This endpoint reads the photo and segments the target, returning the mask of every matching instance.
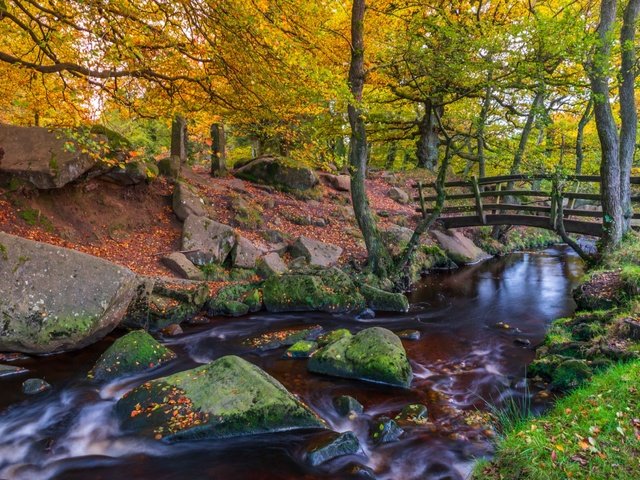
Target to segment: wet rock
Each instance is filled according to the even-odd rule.
[[[327,270],[314,270],[307,273],[296,273],[270,277],[263,284],[264,303],[268,311],[273,312],[306,311],[322,311],[331,313],[357,311],[361,310],[364,306],[364,300],[349,277],[343,272],[335,267]]]
[[[202,216],[190,215],[185,221],[183,226],[182,243],[182,249],[188,259],[196,265],[201,266],[212,263],[223,264],[231,252],[236,243],[236,238],[233,228]]]
[[[300,236],[291,247],[291,253],[292,257],[304,257],[311,266],[328,267],[336,265],[342,253],[343,249],[335,245],[318,241],[307,237]]]
[[[395,293],[389,292],[364,284],[360,286],[360,291],[364,297],[368,306],[375,311],[392,312],[407,312],[409,309],[409,303],[407,297],[401,293]]]
[[[116,340],[100,357],[92,369],[88,374],[88,378],[100,381],[109,381],[118,377],[138,373],[156,367],[175,358],[175,353],[162,345],[142,329],[130,332]]]
[[[124,428],[152,438],[174,441],[210,438],[222,438],[305,428],[325,428],[325,423],[306,406],[299,401],[276,380],[254,365],[236,356],[226,356],[206,365],[148,382],[127,393],[116,405],[116,413]]]
[[[284,355],[285,358],[300,359],[309,358],[318,347],[317,343],[313,341],[304,340],[300,340],[287,349]]]
[[[193,191],[189,185],[183,182],[177,182],[174,188],[172,200],[173,211],[180,220],[184,221],[191,215],[200,216],[205,217],[206,213],[203,200]]]
[[[244,237],[238,237],[236,244],[231,253],[232,262],[234,267],[252,269],[256,267],[256,263],[262,252],[249,240]]]
[[[311,327],[302,329],[295,329],[283,330],[267,333],[263,335],[246,340],[244,344],[260,351],[267,351],[277,349],[286,346],[291,346],[300,341],[305,340],[316,340],[322,332],[322,326],[316,325]]]
[[[333,343],[338,340],[342,338],[351,336],[351,332],[346,329],[337,329],[323,334],[318,337],[317,341],[320,346],[324,346]]]
[[[306,461],[312,466],[318,466],[337,457],[356,454],[360,451],[360,445],[358,439],[353,432],[348,431],[340,434],[336,433],[326,440],[311,449],[306,456]]]
[[[286,265],[278,253],[273,252],[267,254],[258,260],[257,265],[257,272],[260,277],[265,279],[275,275],[279,275],[287,271],[287,267]]]
[[[435,230],[433,234],[440,247],[446,252],[449,258],[459,265],[472,264],[490,258],[490,255],[485,252],[474,244],[471,240],[458,231],[439,231]]]
[[[209,290],[206,283],[179,279],[155,277],[144,277],[139,282],[136,295],[130,305],[121,325],[131,330],[141,329],[155,331],[160,330],[171,324],[178,324],[191,320],[201,309],[209,296]]]
[[[174,252],[169,255],[162,258],[161,262],[174,272],[184,278],[191,280],[204,280],[205,278],[203,271],[198,268],[181,252]]]
[[[216,316],[220,315],[231,316],[235,317],[245,315],[250,312],[256,312],[261,310],[263,306],[261,291],[256,284],[251,283],[247,284],[240,284],[230,285],[219,290],[215,296],[207,301],[205,305],[205,311],[210,315]]]
[[[350,378],[404,387],[409,387],[412,377],[412,372],[405,351],[399,338],[389,330],[379,327],[373,327],[359,332],[351,337],[345,337],[317,351],[310,359],[308,363],[308,369],[313,372],[339,377]]]
[[[36,378],[32,378],[24,381],[22,385],[22,390],[24,394],[29,395],[34,395],[48,390],[52,387],[49,383],[42,379]]]
[[[514,343],[519,346],[528,347],[532,346],[531,345],[531,341],[529,339],[523,338],[516,338],[515,340],[514,338]]]
[[[408,193],[401,189],[396,187],[392,187],[388,192],[388,196],[393,200],[401,204],[406,204],[410,202],[410,198]]]
[[[395,332],[398,337],[402,339],[415,341],[420,340],[421,336],[421,332],[419,330],[409,329],[408,330],[404,330],[396,332]]]
[[[249,181],[267,184],[288,190],[292,189],[297,190],[307,190],[313,188],[319,183],[319,179],[315,172],[311,169],[306,167],[294,167],[288,165],[286,159],[278,158],[271,156],[263,156],[255,159],[235,170],[234,174],[238,177]]]
[[[0,339],[0,350],[40,354],[79,349],[101,339],[118,325],[136,291],[137,282],[136,275],[128,269],[99,258],[75,251],[0,233],[0,313],[3,323]]]
[[[24,368],[24,367],[1,364],[0,365],[0,378],[6,377],[28,372],[28,369]]]
[[[371,427],[370,438],[375,445],[379,445],[387,443],[391,443],[399,440],[404,431],[395,421],[387,417],[381,417],[373,423]]]
[[[356,316],[357,321],[358,320],[367,320],[374,319],[376,316],[374,310],[370,309],[371,308],[366,308]]]
[[[428,410],[426,406],[422,404],[412,404],[405,406],[402,410],[395,418],[396,421],[401,424],[416,424],[420,425],[428,422]]]
[[[345,468],[344,472],[350,476],[349,478],[373,480],[377,478],[373,469],[364,465],[356,463],[352,463]]]
[[[59,188],[76,179],[98,165],[99,161],[106,153],[106,148],[102,148],[98,151],[88,152],[84,146],[60,131],[51,131],[47,128],[35,127],[23,127],[0,124],[0,144],[4,153],[0,167],[0,172],[26,180],[39,189],[46,189]],[[106,138],[99,136],[91,136],[90,141],[96,144],[102,140],[106,145]]]
[[[166,335],[171,337],[180,335],[184,333],[183,330],[179,324],[170,324],[161,330],[162,334]]]
[[[363,405],[357,400],[351,396],[346,395],[337,397],[333,401],[333,405],[335,409],[338,414],[344,417],[350,416],[354,414],[358,415],[363,413],[364,409]]]

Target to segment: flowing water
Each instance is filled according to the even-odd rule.
[[[79,352],[15,361],[31,370],[30,375],[44,378],[54,386],[50,392],[26,399],[19,389],[25,376],[0,379],[0,479],[228,479],[268,479],[365,478],[362,465],[381,479],[466,479],[475,458],[491,453],[491,443],[484,431],[468,419],[494,405],[532,395],[525,385],[526,365],[533,359],[534,351],[513,340],[529,340],[534,347],[541,342],[550,320],[570,314],[575,306],[568,293],[583,271],[579,259],[561,246],[536,253],[518,253],[449,273],[433,274],[426,278],[410,296],[412,308],[408,314],[380,315],[372,320],[358,320],[350,315],[305,314],[287,315],[260,314],[239,319],[213,319],[210,324],[189,328],[185,335],[165,340],[179,355],[179,359],[146,375],[123,379],[99,388],[83,379],[97,358],[114,339],[110,338]],[[354,430],[363,445],[361,454],[337,459],[315,469],[304,463],[305,448],[324,434],[316,431],[300,431],[231,439],[170,444],[146,439],[121,431],[113,413],[114,402],[128,390],[146,380],[206,363],[228,354],[236,354],[262,367],[319,413],[337,431]],[[327,330],[340,327],[355,331],[378,324],[395,331],[414,329],[421,331],[420,340],[403,340],[415,374],[410,390],[308,374],[305,360],[282,359],[282,349],[257,353],[242,344],[245,339],[273,331],[320,324]],[[407,403],[424,403],[429,409],[429,423],[409,428],[399,441],[374,448],[367,441],[369,420],[380,415],[394,416]],[[365,415],[353,420],[338,417],[332,406],[333,397],[346,394],[356,397],[365,406]],[[510,329],[500,328],[499,322],[509,324]]]

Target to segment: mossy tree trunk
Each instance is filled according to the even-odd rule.
[[[349,85],[353,98],[348,107],[348,114],[351,131],[351,137],[349,155],[351,182],[351,195],[355,216],[364,238],[368,254],[369,266],[376,275],[382,278],[387,277],[392,263],[390,254],[382,240],[366,194],[365,182],[368,156],[366,130],[361,105],[363,88],[365,79],[364,60],[364,21],[366,6],[366,0],[353,0],[351,26],[351,61],[349,73]]]

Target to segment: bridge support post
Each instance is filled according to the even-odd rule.
[[[478,183],[477,177],[475,175],[471,177],[471,182],[476,204],[476,212],[480,221],[482,225],[486,225],[486,217],[484,212],[483,207],[480,190]]]

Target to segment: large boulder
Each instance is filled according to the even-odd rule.
[[[257,158],[242,166],[235,171],[235,175],[246,180],[275,186],[287,189],[302,190],[310,189],[316,186],[319,182],[318,176],[312,169],[305,167],[295,167],[287,165],[283,159],[270,156],[265,156]]]
[[[2,322],[0,329],[0,350],[40,354],[78,349],[95,342],[106,335],[118,325],[135,293],[137,282],[136,275],[128,269],[99,258],[75,251],[0,233],[0,315]]]
[[[233,266],[235,267],[251,269],[256,268],[256,263],[262,252],[251,241],[244,237],[238,237],[236,244],[231,253]]]
[[[406,204],[410,202],[410,197],[408,193],[401,189],[397,187],[392,187],[388,192],[389,197],[397,202],[401,204]]]
[[[332,244],[321,242],[301,235],[294,243],[291,247],[291,254],[293,258],[302,257],[306,258],[310,265],[322,267],[330,267],[336,265],[342,253],[342,248]]]
[[[363,285],[360,286],[360,290],[366,301],[368,307],[375,311],[392,312],[407,312],[409,309],[409,303],[407,297],[401,293],[388,292],[369,285]]]
[[[62,132],[55,132],[45,128],[37,127],[23,127],[0,124],[0,149],[5,153],[0,160],[0,172],[25,179],[40,189],[59,188],[76,179],[97,165],[104,152],[87,152],[86,148]],[[106,137],[93,136],[90,140],[101,142],[106,146]]]
[[[278,253],[272,252],[265,255],[257,261],[257,271],[258,275],[262,278],[268,278],[275,275],[279,275],[287,271],[287,266]]]
[[[138,373],[158,366],[176,357],[175,353],[162,345],[142,329],[130,332],[116,340],[100,357],[88,375],[88,378],[104,381],[108,381],[120,376]]]
[[[338,191],[351,192],[351,179],[350,175],[342,175],[324,174],[323,177],[330,186],[334,189]]]
[[[459,265],[470,264],[476,263],[491,257],[485,252],[474,244],[473,241],[460,232],[451,230],[445,231],[439,231],[435,230],[433,234],[439,245],[447,254],[449,258]]]
[[[333,313],[355,311],[361,311],[364,307],[364,299],[347,274],[336,268],[331,268],[327,270],[320,270],[269,277],[263,284],[263,296],[266,309],[271,312],[310,311],[321,311]]]
[[[182,241],[182,249],[189,260],[196,265],[202,266],[210,263],[221,264],[226,260],[236,243],[236,236],[232,227],[220,223],[203,216],[190,215],[185,221],[183,226]]]
[[[313,372],[334,376],[355,379],[404,387],[408,388],[412,379],[412,371],[405,351],[400,339],[392,332],[379,326],[359,331],[355,336],[345,336],[317,351],[310,359],[308,363],[308,369]]]
[[[174,188],[172,203],[174,212],[181,221],[185,221],[190,215],[205,216],[206,212],[204,208],[204,203],[202,199],[190,189],[189,185],[188,185],[183,182],[177,182]]]
[[[236,356],[227,356],[200,367],[148,382],[126,394],[116,405],[116,412],[125,428],[153,438],[172,441],[208,438],[221,438],[307,428],[326,428],[323,421],[290,393],[279,382],[256,366]]]

